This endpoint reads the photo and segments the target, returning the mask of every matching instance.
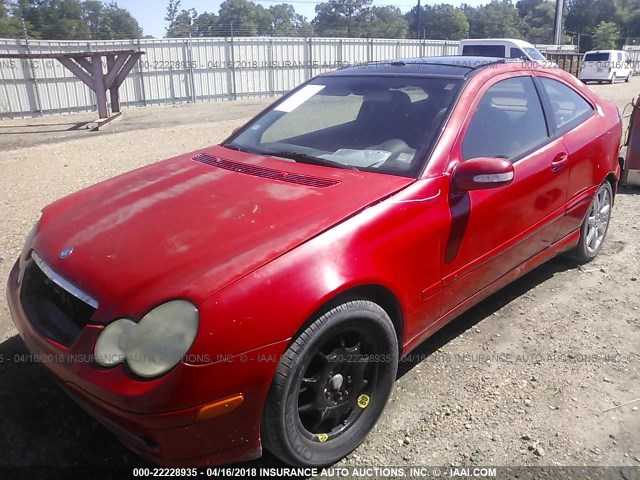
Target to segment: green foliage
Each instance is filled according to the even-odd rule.
[[[532,43],[553,44],[554,34],[555,10],[555,4],[551,2],[545,2],[541,1],[530,10],[528,11],[523,20],[526,27],[525,34],[528,41]]]
[[[22,36],[22,27],[20,19],[16,16],[10,15],[11,11],[8,0],[0,0],[0,38],[16,38]]]
[[[254,36],[258,34],[258,25],[260,20],[264,21],[263,16],[260,11],[265,9],[261,5],[257,5],[247,0],[226,0],[220,5],[219,15],[220,23],[224,28],[222,35],[231,35],[232,28],[235,36]]]
[[[319,4],[315,7],[316,16],[312,23],[317,34],[321,36],[348,37],[402,38],[406,37],[408,33],[408,24],[399,8],[392,6],[372,6],[372,0],[334,0]]]
[[[205,13],[198,15],[193,22],[193,36],[200,37],[204,37],[215,36],[216,32],[219,27],[219,18],[216,14],[210,13],[205,12]]]
[[[621,31],[621,37],[625,40],[629,39],[628,43],[640,44],[640,0],[618,0],[616,3],[616,9],[615,22],[619,27]]]
[[[440,40],[459,40],[467,37],[469,30],[469,22],[462,9],[446,4],[432,6],[426,5],[421,8],[421,32],[417,32],[417,6],[405,15],[410,30],[413,34],[412,36],[416,37]]]
[[[362,18],[365,24],[363,29],[367,37],[378,38],[405,38],[408,33],[408,24],[399,8],[391,6],[373,6],[364,10],[362,14]]]
[[[313,34],[313,29],[310,23],[301,15],[296,13],[292,5],[283,3],[278,5],[273,5],[269,8],[270,22],[269,28],[267,34],[275,36],[309,36]]]
[[[488,4],[484,5],[477,8],[475,17],[469,19],[470,27],[470,34],[472,30],[478,38],[493,38],[497,37],[506,38],[522,38],[522,33],[524,25],[517,9],[509,0],[493,0]]]
[[[87,0],[82,4],[83,14],[83,18],[89,29],[91,39],[99,39],[103,40],[112,39],[122,39],[139,38],[142,34],[142,30],[137,22],[128,11],[119,7],[115,1],[105,6],[101,1],[95,0]]]
[[[619,35],[619,31],[617,25],[613,22],[607,22],[601,21],[594,30],[593,42],[596,49],[615,49],[617,46]]]
[[[613,0],[569,0],[567,7],[567,17],[565,23],[565,29],[569,35],[575,35],[580,34],[580,51],[586,51],[594,48],[594,33],[596,28],[600,22],[608,22],[615,18],[616,7]]]
[[[339,1],[331,1],[318,4],[315,8],[316,16],[312,23],[316,32],[319,36],[348,37],[362,37],[366,36],[366,11],[370,6],[373,0],[343,0]]]
[[[137,38],[142,35],[142,30],[138,23],[128,11],[119,7],[116,2],[106,4],[97,0],[86,0],[82,2],[78,0],[16,0],[12,2],[5,0],[0,0],[0,37],[18,38],[24,36],[21,18],[25,20],[25,26],[29,37],[43,39],[67,39],[72,40],[101,39],[120,39]]]

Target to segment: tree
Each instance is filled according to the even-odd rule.
[[[165,18],[169,23],[166,32],[166,37],[174,38],[183,37],[187,37],[195,34],[195,29],[194,24],[198,15],[195,9],[180,9],[181,4],[181,0],[170,0],[167,10],[167,14]]]
[[[371,4],[373,0],[333,0],[333,1],[321,3],[315,6],[316,16],[312,23],[317,34],[321,36],[335,36],[362,37],[366,35],[365,14],[366,10]]]
[[[231,35],[232,29],[235,36],[256,36],[258,33],[258,23],[259,17],[257,5],[247,0],[225,0],[221,5],[219,11],[219,22],[223,35]],[[264,17],[262,21],[264,24]]]
[[[601,21],[594,30],[593,43],[595,49],[615,49],[617,46],[619,35],[619,31],[617,25],[613,22],[607,22]]]
[[[525,17],[533,12],[533,10],[541,4],[546,2],[544,0],[518,0],[515,5],[519,13],[520,17],[524,18]],[[555,3],[553,1],[554,5],[555,7]]]
[[[474,27],[480,38],[502,37],[513,38],[522,38],[523,23],[515,6],[508,0],[493,0],[488,4],[484,5],[477,8],[477,15],[473,20],[478,23]],[[469,18],[471,31],[472,20]]]
[[[170,0],[167,9],[167,13],[164,19],[170,24],[167,28],[167,34],[172,31],[173,28],[180,10],[181,0]]]
[[[91,39],[123,39],[140,38],[142,35],[142,31],[136,19],[126,10],[119,7],[117,3],[113,2],[106,6],[101,2],[97,0],[88,0],[83,3],[83,17],[89,29]]]
[[[373,6],[362,10],[361,18],[364,24],[363,31],[367,37],[378,38],[406,38],[408,31],[408,24],[399,8],[391,6]]]
[[[87,0],[82,4],[83,13],[83,17],[89,29],[90,35],[92,39],[101,39],[104,31],[104,4],[99,0]]]
[[[613,0],[570,0],[567,7],[567,16],[565,24],[565,29],[568,34],[573,35],[580,34],[580,51],[592,50],[594,44],[593,39],[594,30],[598,26],[600,22],[610,22],[615,16],[616,8]]]
[[[452,40],[459,40],[468,36],[469,30],[469,22],[462,9],[445,4],[422,7],[422,26],[423,32],[420,32],[420,38],[424,35],[429,39]],[[417,6],[404,16],[409,23],[410,32],[415,32],[417,28]]]
[[[20,17],[24,18],[28,34],[31,38],[80,40],[93,39],[114,39],[139,38],[142,34],[142,29],[128,11],[119,7],[115,1],[105,6],[100,0],[86,0],[82,2],[78,0],[15,0],[10,20],[14,26],[21,24]],[[21,28],[19,33],[10,36],[22,36]],[[0,14],[0,26],[2,25],[1,12]],[[10,2],[2,2],[6,5]]]
[[[219,26],[219,18],[216,14],[212,13],[205,12],[197,16],[197,17],[193,22],[193,35],[199,37],[207,37],[216,36],[219,34],[217,33]]]
[[[528,41],[532,43],[552,44],[554,38],[555,4],[551,2],[541,2],[530,10],[524,18],[524,24],[526,25],[525,34]]]
[[[0,0],[0,37],[5,38],[17,38],[23,36],[22,28],[20,19],[14,15],[10,6],[8,0]]]
[[[294,7],[289,4],[272,5],[269,9],[271,20],[271,24],[269,28],[268,34],[275,36],[302,36],[311,35],[313,31],[312,27],[302,15],[296,13]]]
[[[119,7],[115,1],[106,6],[104,13],[105,22],[109,27],[109,34],[102,39],[125,39],[140,38],[143,33],[142,29],[135,18],[131,14],[128,10]]]
[[[190,35],[194,35],[195,31],[195,21],[198,16],[197,11],[193,9],[186,10],[182,9],[176,16],[172,25],[167,30],[166,37],[179,38],[189,37]]]
[[[16,14],[23,17],[28,24],[28,35],[34,38],[53,39],[65,39],[78,40],[90,38],[90,32],[88,26],[83,17],[83,9],[80,0],[19,0],[16,6]]]
[[[625,43],[632,43],[633,39],[637,41],[640,40],[640,0],[618,0],[616,3],[616,8],[615,21],[621,31],[622,38],[626,40]]]

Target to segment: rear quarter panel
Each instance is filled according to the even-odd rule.
[[[550,72],[538,72],[537,75],[563,81],[580,93],[595,109],[594,114],[584,122],[563,134],[561,138],[570,156],[567,190],[567,213],[563,222],[559,236],[564,236],[580,227],[593,196],[599,185],[609,176],[615,178],[614,190],[620,175],[618,155],[622,132],[622,126],[616,105],[601,98],[587,86],[573,76],[563,71],[552,71]]]

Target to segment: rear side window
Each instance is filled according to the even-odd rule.
[[[557,130],[566,130],[575,126],[589,118],[593,113],[593,108],[585,99],[571,88],[560,82],[549,78],[541,78],[541,83],[550,100],[553,114]]]
[[[617,55],[617,59],[618,61],[622,61],[623,57],[621,52],[618,52]]]
[[[605,62],[609,61],[609,54],[610,53],[607,52],[603,53],[587,53],[584,58],[585,63],[586,62]]]
[[[501,81],[492,86],[484,95],[474,114],[463,139],[462,148],[464,160],[481,157],[495,157],[510,158],[526,151],[533,146],[542,143],[549,137],[540,99],[531,78],[524,76]]]
[[[505,47],[501,45],[463,45],[463,55],[468,56],[481,56],[488,57],[505,58]]]

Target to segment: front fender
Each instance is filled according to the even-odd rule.
[[[217,355],[232,355],[290,338],[324,305],[336,296],[354,287],[371,284],[383,286],[395,296],[405,320],[402,343],[420,333],[429,321],[437,318],[439,311],[438,301],[424,301],[423,292],[438,290],[442,247],[448,234],[449,211],[443,186],[444,178],[422,180],[379,203],[366,209],[214,294],[201,305],[201,329],[190,351],[197,358],[213,352]]]

